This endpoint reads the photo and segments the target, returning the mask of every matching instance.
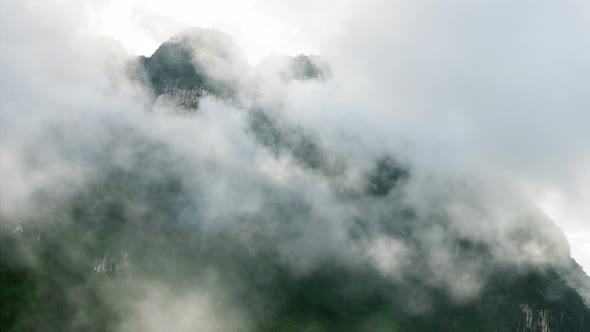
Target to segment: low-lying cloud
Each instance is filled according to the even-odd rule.
[[[329,79],[303,82],[256,76],[246,63],[238,63],[229,73],[214,67],[216,80],[231,76],[241,91],[230,103],[211,95],[201,98],[198,112],[186,112],[171,104],[154,104],[153,92],[130,75],[130,58],[118,43],[95,35],[84,19],[85,6],[70,2],[43,5],[24,1],[2,5],[0,175],[2,186],[2,232],[17,232],[50,240],[65,229],[84,236],[82,243],[55,249],[70,263],[91,265],[104,257],[127,257],[124,270],[105,268],[115,261],[93,270],[136,277],[83,283],[63,297],[70,303],[84,302],[72,316],[71,326],[82,328],[93,322],[90,302],[96,301],[121,314],[115,330],[235,331],[251,330],[274,317],[289,317],[289,304],[273,305],[273,296],[295,297],[298,290],[287,288],[308,276],[350,271],[351,278],[368,275],[376,292],[389,283],[401,286],[404,310],[412,314],[426,313],[435,305],[430,290],[440,288],[451,303],[466,303],[477,298],[500,270],[570,269],[570,248],[560,229],[536,207],[536,200],[547,190],[558,190],[579,203],[588,198],[585,173],[590,162],[584,120],[588,118],[589,53],[587,9],[582,2],[527,4],[458,1],[452,4],[376,1],[349,20],[349,28],[334,32],[326,46],[331,73]],[[41,270],[47,267],[38,262],[33,249],[30,265]],[[252,132],[253,123],[263,125],[266,131]],[[341,296],[354,300],[358,289]],[[88,222],[89,232],[79,226],[80,220]],[[367,318],[366,327],[378,321]],[[582,290],[585,280],[574,283]]]

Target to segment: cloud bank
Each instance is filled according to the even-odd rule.
[[[72,294],[59,294],[71,309],[71,329],[93,327],[93,305],[120,313],[120,319],[107,328],[123,331],[142,330],[210,331],[251,330],[263,323],[292,316],[290,302],[273,302],[273,297],[297,298],[298,286],[307,291],[336,275],[345,279],[375,281],[366,287],[381,295],[392,288],[408,301],[381,299],[386,303],[395,303],[411,316],[426,313],[439,304],[430,291],[440,289],[453,304],[473,302],[504,270],[570,269],[568,240],[536,204],[547,192],[560,192],[586,218],[584,203],[590,199],[587,170],[590,165],[587,130],[590,57],[588,6],[575,0],[566,4],[456,1],[451,4],[373,1],[369,5],[349,4],[355,16],[338,15],[347,25],[313,37],[314,23],[306,31],[325,48],[332,74],[326,81],[284,81],[254,74],[254,68],[240,62],[230,73],[215,67],[214,78],[238,80],[239,94],[230,102],[210,96],[203,97],[195,114],[156,103],[152,91],[130,75],[130,58],[121,44],[95,34],[90,5],[66,1],[40,5],[32,0],[2,4],[0,174],[2,186],[2,232],[26,236],[40,243],[61,243],[50,252],[66,262],[64,269],[77,264],[104,271],[131,277],[82,282],[71,287]],[[15,246],[26,253],[24,264],[43,271],[42,252]],[[311,300],[309,329],[322,325]],[[296,26],[311,4],[305,3],[291,17]],[[359,322],[366,330],[381,323],[377,315]],[[360,290],[347,288],[343,298],[354,304]],[[312,276],[315,280],[301,287],[298,282]],[[59,237],[70,232],[78,236],[75,240]],[[282,5],[268,7],[283,16]],[[583,295],[584,279],[575,284]]]

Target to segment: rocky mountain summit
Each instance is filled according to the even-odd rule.
[[[187,108],[196,108],[200,98],[208,94],[223,99],[237,99],[240,93],[254,94],[259,87],[260,79],[267,79],[272,76],[284,83],[294,80],[300,80],[325,79],[329,74],[329,69],[324,60],[317,56],[298,55],[294,57],[288,56],[271,55],[263,59],[260,63],[253,67],[248,64],[243,53],[230,36],[216,30],[193,28],[181,32],[163,44],[149,57],[140,57],[139,62],[145,73],[155,96],[179,106]]]

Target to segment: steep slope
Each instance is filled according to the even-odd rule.
[[[289,250],[289,246],[305,239],[305,229],[321,221],[312,216],[312,207],[304,195],[271,183],[264,184],[264,209],[236,216],[230,229],[207,226],[209,216],[202,212],[210,203],[194,195],[184,167],[170,150],[137,133],[121,132],[116,138],[117,144],[98,159],[109,160],[129,146],[135,146],[128,168],[105,163],[101,176],[67,201],[56,201],[48,214],[36,220],[23,221],[22,227],[2,234],[2,325],[6,331],[124,331],[137,303],[143,303],[150,288],[171,284],[175,292],[186,292],[198,286],[230,292],[231,305],[240,308],[249,325],[237,325],[244,330],[283,331],[313,330],[319,331],[586,331],[590,320],[590,312],[577,292],[569,287],[557,267],[522,268],[501,264],[491,257],[490,249],[466,239],[458,239],[450,228],[445,228],[450,241],[456,241],[458,262],[481,261],[487,267],[483,273],[487,281],[476,297],[463,300],[453,299],[446,286],[433,283],[424,261],[428,255],[415,235],[431,226],[415,227],[422,221],[410,207],[400,203],[395,193],[411,174],[389,159],[379,160],[365,181],[365,191],[341,198],[348,204],[387,209],[388,218],[377,220],[369,212],[355,215],[357,222],[347,237],[348,246],[359,248],[376,233],[403,240],[418,253],[404,279],[391,278],[367,261],[348,261],[339,257],[353,255],[354,251],[326,254],[307,271],[298,273],[293,262],[306,259],[307,253]],[[310,172],[322,167],[321,162],[306,164]],[[283,153],[289,153],[289,147],[278,144]],[[241,330],[235,326],[227,330]],[[170,305],[163,299],[162,306]]]

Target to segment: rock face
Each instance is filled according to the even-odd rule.
[[[542,332],[561,331],[565,330],[564,326],[569,325],[565,322],[572,319],[565,310],[557,313],[553,312],[549,309],[536,309],[534,305],[522,304],[520,307],[525,316],[525,320],[523,326],[516,331],[528,332],[526,331]]]
[[[95,260],[94,267],[95,272],[104,274],[111,273],[120,273],[129,266],[128,254],[126,252],[122,252],[116,255],[113,255],[107,252],[102,258]]]
[[[270,76],[285,83],[295,80],[319,80],[326,79],[330,73],[328,66],[319,56],[298,55],[294,57],[288,56],[270,56],[264,59],[256,66],[252,67],[248,64],[242,51],[233,41],[231,37],[217,30],[191,28],[180,33],[163,44],[149,57],[140,57],[139,62],[146,74],[149,83],[155,96],[172,105],[190,109],[198,109],[198,100],[207,94],[226,100],[236,99],[240,93],[250,93],[256,89],[261,79],[267,80]]]
[[[245,71],[247,64],[241,50],[227,34],[214,30],[193,28],[183,31],[160,46],[151,57],[141,59],[145,67],[147,74],[156,94],[161,94],[172,89],[178,89],[183,90],[187,89],[202,88],[219,96],[228,97],[236,93],[237,83]]]
[[[193,108],[198,106],[198,99],[208,93],[223,98],[232,98],[236,96],[242,77],[247,71],[247,64],[241,50],[228,35],[216,30],[194,28],[183,31],[163,44],[149,57],[140,57],[140,63],[145,70],[150,84],[156,97],[160,96],[167,101],[182,107]]]
[[[586,332],[590,330],[590,310],[577,288],[588,283],[588,278],[574,261],[524,264],[519,257],[497,257],[495,238],[471,237],[455,229],[450,214],[427,215],[406,200],[404,188],[413,175],[412,169],[392,156],[380,156],[350,184],[346,158],[324,144],[313,131],[290,122],[255,99],[244,111],[247,119],[246,137],[273,158],[268,167],[280,174],[284,167],[292,167],[320,184],[313,189],[331,191],[330,201],[314,202],[310,191],[297,190],[298,184],[264,179],[247,164],[231,165],[199,160],[200,155],[185,156],[151,134],[123,126],[112,126],[102,148],[92,155],[81,153],[75,156],[98,170],[91,180],[73,194],[59,199],[41,192],[37,195],[48,203],[43,215],[7,223],[18,226],[0,234],[1,282],[2,295],[0,325],[3,331],[130,331],[129,319],[140,309],[149,309],[143,320],[179,312],[172,320],[184,321],[200,313],[193,309],[215,304],[223,315],[237,307],[248,322],[227,331],[383,331]],[[286,83],[297,81],[330,79],[330,71],[320,58],[303,56],[270,58],[253,68],[246,64],[240,50],[227,35],[212,30],[190,29],[167,41],[150,57],[140,60],[157,103],[168,103],[178,108],[197,109],[201,98],[210,95],[230,104],[262,76]],[[514,230],[508,238],[529,247],[545,241],[546,232],[532,227]],[[196,288],[205,289],[209,298],[195,307],[184,296]],[[352,222],[334,232],[333,225],[348,217]],[[550,228],[542,220],[531,225]],[[180,332],[200,330],[187,325]],[[332,205],[347,208],[333,212]]]
[[[199,100],[203,97],[207,95],[208,91],[201,87],[197,87],[193,88],[187,89],[182,89],[168,88],[162,92],[162,94],[158,96],[157,102],[159,103],[168,104],[174,107],[177,107],[185,109],[194,109],[198,108]]]

